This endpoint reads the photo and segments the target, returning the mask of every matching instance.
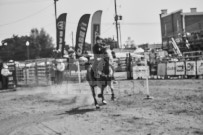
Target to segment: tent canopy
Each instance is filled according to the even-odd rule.
[[[142,48],[138,48],[132,53],[136,53],[134,54],[139,53],[144,53],[144,50]]]

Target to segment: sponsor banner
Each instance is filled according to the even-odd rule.
[[[164,63],[160,63],[159,62],[158,67],[157,75],[164,76],[166,75],[166,64]]]
[[[92,48],[95,43],[97,35],[98,36],[100,36],[101,28],[101,20],[102,10],[99,10],[95,12],[92,17],[91,28],[91,47],[92,45],[91,50]]]
[[[175,75],[175,63],[167,63],[167,75]]]
[[[80,19],[78,24],[76,36],[76,44],[75,48],[76,54],[76,58],[77,58],[81,57],[84,52],[85,43],[86,35],[88,27],[89,20],[90,16],[90,14],[84,14]]]
[[[196,75],[196,62],[194,61],[186,61],[186,75]]]
[[[57,29],[56,27],[57,31],[57,45],[56,49],[61,51],[63,57],[65,42],[65,35],[66,23],[66,19],[67,13],[64,13],[60,15],[57,20]]]
[[[176,62],[176,75],[185,75],[185,63],[183,62]]]
[[[99,36],[100,36],[100,24],[94,24],[93,27],[93,36],[92,34],[93,38],[93,45],[96,44],[96,37]]]
[[[198,60],[197,63],[197,75],[203,75],[203,60]]]
[[[148,78],[149,76],[149,67],[147,66],[134,66],[133,69],[133,73],[132,71],[133,75],[133,79],[137,79],[138,77],[143,78]]]

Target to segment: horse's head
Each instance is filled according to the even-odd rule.
[[[112,60],[113,59],[112,52],[110,48],[110,46],[106,45],[102,48],[102,57],[103,59],[107,59]]]

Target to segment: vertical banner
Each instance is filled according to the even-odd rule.
[[[65,35],[66,23],[66,19],[67,13],[64,13],[60,15],[57,20],[57,45],[56,49],[61,51],[62,56],[62,58],[64,53],[65,39]]]
[[[76,46],[75,44],[76,58],[77,58],[81,57],[84,51],[85,43],[86,35],[89,21],[90,15],[91,14],[84,14],[80,19],[78,24],[76,36]]]
[[[197,63],[197,75],[203,75],[203,60],[198,60]]]
[[[95,41],[96,37],[100,35],[101,29],[101,18],[102,12],[103,11],[99,10],[95,12],[92,17],[91,28],[91,51],[92,49],[92,48],[95,43]]]
[[[167,63],[167,75],[175,75],[175,63]]]
[[[186,61],[186,75],[196,75],[196,61]]]
[[[185,66],[184,62],[176,62],[176,75],[185,75]]]

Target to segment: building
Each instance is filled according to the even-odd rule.
[[[202,50],[203,52],[203,12],[197,12],[197,9],[195,8],[191,8],[191,11],[187,13],[184,13],[182,10],[178,10],[171,13],[167,13],[167,9],[161,10],[160,19],[161,26],[162,44],[162,49],[166,50],[170,53],[173,53],[173,47],[171,42],[171,38],[174,38],[181,52],[194,51],[198,50]]]
[[[155,49],[153,50],[157,50],[162,49],[162,44],[141,44],[143,45],[138,45],[138,47],[139,47],[145,50],[145,51]]]

